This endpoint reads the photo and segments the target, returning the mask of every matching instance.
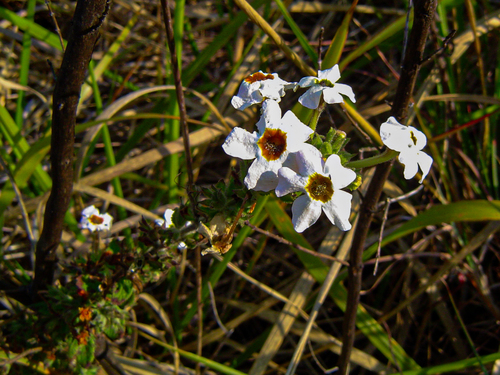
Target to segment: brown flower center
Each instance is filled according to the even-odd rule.
[[[330,201],[333,195],[334,191],[332,182],[330,178],[315,172],[311,175],[310,175],[307,183],[305,187],[306,191],[312,199],[320,201],[323,203]]]
[[[245,82],[249,83],[253,83],[258,81],[262,81],[270,79],[274,79],[274,76],[271,74],[267,74],[267,75],[261,72],[257,72],[245,78]]]
[[[96,215],[91,215],[88,221],[94,225],[99,225],[103,223],[104,221],[105,220],[101,217]]]
[[[277,160],[283,153],[286,149],[286,142],[287,138],[286,133],[279,129],[266,129],[264,133],[261,137],[257,143],[261,150],[263,156],[266,160],[271,161]]]

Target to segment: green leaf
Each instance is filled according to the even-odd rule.
[[[472,200],[452,203],[445,205],[437,205],[422,213],[407,222],[394,232],[383,239],[382,247],[404,236],[412,233],[431,225],[438,225],[442,223],[446,223],[468,221],[495,221],[500,220],[500,201]],[[364,256],[365,260],[370,258],[375,252],[378,244],[374,244],[365,251]]]

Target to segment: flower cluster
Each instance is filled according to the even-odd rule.
[[[288,111],[283,115],[279,104],[287,89],[309,88],[298,99],[299,103],[310,109],[321,111],[325,104],[344,103],[344,96],[355,102],[355,96],[351,87],[345,84],[337,83],[341,76],[338,64],[330,69],[318,72],[318,77],[304,77],[297,83],[284,81],[275,73],[269,74],[258,72],[251,75],[242,82],[237,95],[233,97],[231,103],[237,110],[243,110],[254,104],[261,104],[261,116],[256,125],[257,131],[249,132],[241,128],[234,128],[227,137],[222,147],[228,155],[245,160],[253,160],[244,179],[245,186],[249,189],[266,192],[274,191],[278,197],[293,193],[303,194],[297,197],[292,206],[292,222],[297,232],[302,232],[316,222],[323,211],[330,221],[344,232],[352,228],[349,220],[352,195],[341,189],[348,188],[356,188],[357,173],[342,165],[346,160],[341,157],[338,149],[324,155],[310,142],[316,125],[310,127],[300,121],[292,111]],[[419,165],[423,172],[422,181],[428,173],[432,164],[432,158],[421,151],[426,144],[426,138],[423,133],[412,127],[399,124],[394,117],[390,117],[380,128],[382,140],[387,147],[400,153],[399,161],[405,165],[404,176],[407,180],[416,175]],[[330,150],[334,149],[328,144]]]

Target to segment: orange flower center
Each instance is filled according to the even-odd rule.
[[[89,219],[89,222],[95,225],[99,225],[103,223],[104,221],[105,220],[101,217],[97,215],[91,215]]]
[[[264,133],[261,137],[257,143],[261,150],[263,156],[266,160],[271,161],[277,160],[283,153],[286,149],[286,142],[287,138],[286,133],[279,129],[266,129]]]
[[[274,79],[274,76],[271,74],[267,74],[267,75],[261,72],[257,72],[245,78],[245,82],[249,83],[253,83],[258,81],[262,81],[270,79]]]
[[[310,197],[315,200],[320,201],[323,203],[330,201],[333,195],[334,191],[332,182],[330,178],[315,172],[311,175],[310,175],[307,183],[305,188]]]

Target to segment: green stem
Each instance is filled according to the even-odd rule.
[[[386,162],[391,160],[398,155],[398,152],[388,149],[382,153],[375,156],[360,160],[349,162],[344,165],[345,167],[353,169],[360,169],[375,166]]]
[[[315,131],[316,128],[321,114],[323,112],[325,108],[325,104],[322,98],[321,97],[321,101],[317,109],[313,111],[313,115],[309,124],[310,128]]]

